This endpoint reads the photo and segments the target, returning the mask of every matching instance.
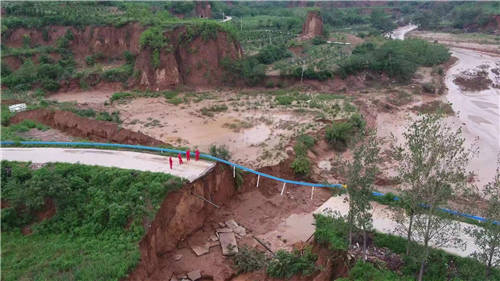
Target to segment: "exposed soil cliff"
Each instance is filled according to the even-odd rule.
[[[10,119],[13,124],[18,123],[26,119],[30,119],[65,132],[73,136],[84,138],[94,141],[103,142],[109,142],[126,144],[155,145],[162,145],[163,143],[142,133],[120,128],[116,123],[95,120],[81,117],[71,112],[65,111],[54,111],[43,109],[29,111],[21,112]]]
[[[179,242],[185,239],[191,234],[202,227],[206,220],[215,210],[214,206],[197,197],[209,198],[214,203],[218,205],[222,205],[230,199],[236,192],[232,171],[228,166],[221,164],[217,164],[213,171],[201,178],[185,186],[180,190],[169,194],[164,200],[151,225],[147,233],[140,242],[141,260],[134,272],[129,276],[129,280],[151,280],[151,275],[160,270],[161,270],[159,261],[163,255],[170,251],[174,250]],[[164,278],[168,280],[169,276]]]
[[[152,50],[146,47],[141,49],[139,39],[145,28],[136,22],[121,27],[107,26],[90,26],[80,29],[64,26],[53,26],[44,30],[21,28],[11,31],[3,40],[3,44],[12,48],[21,48],[25,43],[24,37],[29,36],[31,47],[40,46],[55,46],[58,40],[70,30],[73,35],[68,47],[72,52],[79,68],[86,68],[85,59],[89,55],[100,54],[100,62],[105,63],[113,62],[116,68],[123,60],[123,55],[126,50],[137,56],[133,73],[128,82],[128,86],[133,87],[137,86],[153,90],[160,90],[185,85],[194,87],[201,86],[219,86],[224,72],[221,65],[221,60],[226,57],[233,59],[239,58],[243,55],[239,43],[231,39],[225,32],[217,31],[215,35],[203,39],[201,35],[187,40],[182,40],[183,36],[187,31],[185,25],[163,32],[169,43],[168,48],[162,48],[160,54],[160,63],[155,67],[152,63]],[[22,60],[16,56],[7,56],[1,59],[14,71],[22,64]],[[199,12],[206,16],[210,10],[205,7]],[[32,59],[36,62],[38,58],[36,54]],[[58,56],[55,51],[50,56]]]
[[[302,33],[302,37],[306,39],[315,38],[313,37],[320,36],[323,32],[323,23],[322,18],[319,13],[320,12],[318,12],[312,11],[308,12],[307,17],[304,23]]]
[[[224,58],[236,59],[242,57],[242,51],[240,45],[235,41],[229,38],[228,34],[218,31],[214,39],[205,40],[199,36],[187,42],[179,39],[186,32],[185,28],[181,27],[171,32],[167,32],[165,35],[172,44],[168,49],[164,48],[160,51],[160,61],[159,66],[155,68],[151,63],[153,52],[151,49],[142,50],[139,54],[136,60],[135,70],[141,73],[138,81],[133,81],[137,86],[150,89],[157,90],[169,88],[173,88],[180,85],[197,86],[214,86],[221,85],[223,80],[224,72],[221,62]]]

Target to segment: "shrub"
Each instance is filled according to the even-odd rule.
[[[235,60],[226,57],[221,60],[221,65],[225,70],[229,77],[243,79],[246,84],[250,86],[254,86],[261,82],[265,77],[266,66],[262,64],[254,57],[248,57],[243,59]],[[238,79],[228,79],[228,82],[233,81]]]
[[[364,131],[364,130],[366,126],[366,122],[362,116],[362,115],[358,113],[355,113],[351,115],[348,122],[352,124],[353,128],[357,129],[360,132]]]
[[[218,147],[215,145],[211,145],[209,149],[209,153],[213,156],[224,160],[229,160],[231,157],[230,153],[225,145],[222,145]]]
[[[323,37],[319,36],[317,36],[312,39],[312,44],[314,45],[318,45],[325,44],[326,42],[326,41]]]
[[[270,261],[266,271],[268,275],[274,278],[290,278],[295,275],[299,274],[306,276],[310,275],[319,269],[314,265],[317,259],[316,255],[312,253],[311,248],[306,248],[301,252],[295,249],[293,252],[289,252],[282,250],[277,251],[274,257]]]
[[[110,101],[112,104],[115,101],[117,101],[132,98],[134,95],[132,93],[128,92],[118,92],[116,93],[115,93],[111,96]]]
[[[309,135],[302,134],[297,138],[297,142],[303,143],[308,149],[309,149],[314,146],[316,140],[315,139],[315,138]]]
[[[422,88],[424,92],[434,94],[436,91],[436,89],[433,83],[424,83],[423,85],[422,83]]]
[[[86,63],[88,66],[92,66],[95,65],[96,61],[94,56],[92,55],[88,55],[90,56],[86,56],[85,59]]]
[[[51,79],[43,79],[41,83],[41,87],[45,90],[53,92],[58,91],[60,87],[59,83]]]
[[[251,249],[245,246],[238,249],[240,250],[232,258],[237,274],[256,271],[266,267],[267,263],[267,258],[264,253],[253,248]]]
[[[132,75],[133,71],[133,66],[131,65],[125,64],[125,65],[115,68],[110,69],[103,72],[102,77],[105,80],[111,82],[126,82],[128,78]]]
[[[347,225],[345,221],[342,217],[338,215],[333,216],[327,216],[318,214],[314,215],[315,223],[316,228],[314,234],[315,241],[323,245],[325,245],[331,250],[347,250],[348,242],[347,236],[348,230]]]
[[[164,36],[162,28],[158,27],[150,27],[141,33],[139,40],[139,44],[141,48],[149,47],[154,50],[158,50],[166,46],[167,44],[167,38]]]
[[[326,129],[326,139],[328,143],[332,145],[338,149],[345,149],[352,135],[353,129],[353,125],[349,122],[342,122],[338,123],[334,123]]]
[[[292,163],[290,167],[292,168],[295,174],[300,175],[307,176],[310,172],[310,162],[307,156],[297,156]]]
[[[282,96],[278,96],[275,98],[277,103],[280,105],[291,105],[294,100],[295,100],[292,96],[284,95]]]
[[[263,64],[270,64],[274,62],[291,56],[291,54],[288,50],[285,45],[267,45],[267,46],[260,50],[256,57],[259,62]]]

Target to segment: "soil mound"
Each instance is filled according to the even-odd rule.
[[[141,133],[121,128],[115,123],[84,118],[77,115],[71,112],[65,111],[53,111],[45,109],[38,109],[29,111],[21,112],[12,117],[9,121],[15,124],[21,122],[26,119],[30,119],[67,133],[74,137],[85,138],[93,141],[102,142],[109,142],[127,144],[135,144],[152,146],[165,145],[164,143]]]

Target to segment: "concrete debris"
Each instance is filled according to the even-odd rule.
[[[226,222],[226,226],[234,230],[236,228],[239,226],[235,221],[236,220],[231,219],[227,221]]]
[[[178,279],[174,277],[173,277],[169,280],[172,281],[178,281]]]
[[[216,235],[212,235],[209,237],[209,241],[218,241],[218,237]]]
[[[183,255],[179,254],[174,256],[174,260],[177,261],[181,260],[183,257]]]
[[[218,233],[222,233],[233,232],[233,230],[229,228],[218,228],[220,229],[216,229],[217,234]]]
[[[240,226],[236,227],[236,229],[233,229],[234,232],[240,236],[242,236],[242,237],[246,235],[246,229],[244,227]]]
[[[195,270],[193,271],[192,271],[187,274],[189,279],[193,281],[195,281],[201,279],[201,271],[199,270]]]
[[[226,220],[226,224],[228,228],[229,228],[239,236],[243,237],[244,236],[246,235],[246,229],[243,227],[239,225],[232,219],[227,221]]]
[[[219,227],[223,228],[227,226],[222,222],[219,222]]]
[[[238,249],[235,234],[232,232],[220,232],[219,235],[219,239],[222,250],[222,254],[226,256],[229,255],[233,255],[238,252]]]
[[[199,256],[209,253],[209,245],[210,244],[206,243],[202,245],[191,246],[191,248],[196,255]]]

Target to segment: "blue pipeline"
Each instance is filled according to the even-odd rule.
[[[186,151],[174,149],[154,147],[139,145],[118,144],[108,143],[82,142],[57,142],[35,141],[22,141],[18,142],[10,141],[0,141],[1,146],[8,145],[14,145],[18,144],[27,145],[40,145],[63,146],[82,146],[105,147],[124,148],[142,150],[146,150],[167,153],[174,153],[186,155]],[[229,161],[206,154],[200,154],[200,157],[211,160],[223,163],[236,168],[261,176],[281,182],[303,186],[329,188],[336,188],[343,189],[345,185],[339,184],[322,184],[305,182],[289,180],[280,178],[245,167]],[[467,214],[444,208],[438,208],[443,212],[458,216],[477,220],[481,222],[487,222],[487,219],[478,216]],[[373,196],[381,197],[386,194],[374,191],[372,192]],[[396,195],[393,200],[400,200]],[[192,151],[189,155],[196,156]],[[496,220],[493,224],[500,224]]]

